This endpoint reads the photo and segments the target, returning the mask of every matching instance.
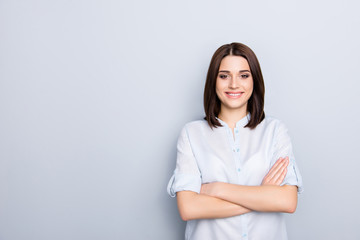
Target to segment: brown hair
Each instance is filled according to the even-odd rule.
[[[220,111],[221,103],[216,93],[216,82],[220,65],[223,58],[230,55],[233,56],[240,56],[246,59],[248,62],[253,79],[253,92],[247,104],[247,110],[251,115],[249,122],[245,127],[248,127],[253,130],[265,117],[264,108],[264,100],[265,88],[260,65],[254,52],[247,46],[243,44],[234,42],[230,44],[226,44],[217,49],[212,58],[209,67],[206,79],[204,94],[204,107],[206,116],[204,118],[208,123],[211,128],[221,126],[221,124],[217,119],[218,115]]]

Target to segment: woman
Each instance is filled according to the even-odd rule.
[[[293,213],[297,205],[297,194],[302,191],[302,179],[294,159],[291,142],[286,128],[282,122],[272,117],[265,117],[264,110],[264,83],[259,63],[253,51],[248,47],[239,43],[232,43],[221,46],[214,54],[210,63],[205,86],[204,96],[205,120],[194,121],[185,125],[178,139],[176,168],[168,186],[169,195],[177,197],[179,211],[183,220],[187,221],[185,238],[193,240],[225,240],[229,239],[270,240],[280,240],[287,239],[286,227],[283,213]]]

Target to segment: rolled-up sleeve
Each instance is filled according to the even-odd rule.
[[[200,193],[201,185],[201,175],[195,158],[193,153],[186,126],[184,126],[178,139],[177,146],[177,154],[176,167],[173,175],[170,180],[168,184],[167,190],[170,196],[175,198],[176,192],[183,191],[191,191],[195,192]]]
[[[280,122],[275,135],[274,148],[274,152],[271,165],[273,165],[280,157],[284,157],[288,156],[290,161],[287,170],[287,174],[281,185],[296,185],[298,188],[298,193],[303,192],[303,186],[302,177],[300,173],[299,169],[296,163],[294,155],[291,140],[288,131],[287,127],[281,122]]]

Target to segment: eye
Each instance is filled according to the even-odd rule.
[[[249,78],[247,77],[251,76],[248,74],[243,74],[239,76],[243,79]]]
[[[229,78],[229,75],[227,74],[220,74],[217,76],[221,79],[225,79]]]

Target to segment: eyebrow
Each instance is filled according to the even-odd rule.
[[[226,70],[220,70],[219,73],[222,72],[226,73],[230,73],[230,71]],[[248,70],[240,70],[239,73],[249,72],[250,74],[250,71]]]

